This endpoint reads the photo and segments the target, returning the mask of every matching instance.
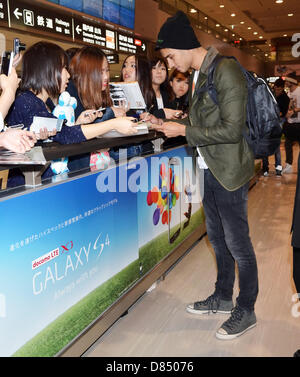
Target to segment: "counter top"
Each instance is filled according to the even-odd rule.
[[[43,152],[46,160],[48,161],[62,157],[68,156],[72,156],[77,155],[83,153],[94,152],[94,151],[107,148],[120,147],[131,144],[137,144],[147,140],[153,140],[164,135],[151,129],[148,134],[144,134],[136,136],[129,136],[113,138],[95,138],[81,143],[75,144],[71,144],[63,145],[53,142],[54,143],[43,144]]]

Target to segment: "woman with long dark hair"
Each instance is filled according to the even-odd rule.
[[[152,106],[155,96],[152,86],[151,72],[150,68],[149,61],[143,57],[134,55],[128,55],[125,59],[122,65],[121,72],[121,81],[128,82],[138,82],[142,94],[146,105],[146,109],[132,110],[127,111],[127,115],[133,116],[138,119],[148,119],[148,113]],[[144,154],[152,153],[154,149],[151,141],[145,141],[140,144],[128,145],[122,147],[127,150],[127,156],[128,158]],[[115,148],[111,153],[111,155],[115,160],[119,159],[119,148]]]
[[[138,81],[143,96],[147,107],[148,108],[143,110],[149,110],[155,98],[155,94],[152,87],[152,82],[151,71],[149,61],[140,56],[128,55],[124,61],[121,70],[121,81],[127,82],[134,81]]]
[[[173,94],[172,89],[169,82],[168,73],[168,69],[166,61],[162,58],[157,58],[151,61],[152,85],[155,95],[155,99],[153,103],[153,108],[151,112],[155,117],[162,119],[166,118],[169,119],[178,119],[178,110],[174,109],[172,102]]]
[[[100,48],[92,46],[86,46],[77,51],[70,61],[69,66],[70,79],[67,91],[77,99],[77,107],[75,111],[75,117],[77,118],[83,111],[92,110],[85,113],[89,114],[100,108],[105,108],[104,114],[101,119],[103,120],[125,115],[124,109],[116,108],[112,108],[112,102],[109,91],[109,82],[110,78],[109,65],[105,54]]]

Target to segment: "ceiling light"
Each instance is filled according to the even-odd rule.
[[[205,16],[204,19],[207,20],[209,18]]]
[[[226,32],[229,30],[227,28],[223,30]]]
[[[218,7],[223,8],[224,8],[224,5],[223,4]]]
[[[293,13],[289,13],[288,15],[289,17],[293,16]]]
[[[278,4],[283,3],[283,0],[276,0],[275,2]]]
[[[262,37],[264,36],[259,36],[260,39],[264,38]]]
[[[235,17],[236,15],[237,14],[233,13],[232,12],[231,17]]]
[[[257,32],[253,32],[254,35],[257,35],[259,33]]]
[[[190,13],[197,13],[197,10],[193,8],[191,8],[190,11]]]
[[[216,24],[216,27],[219,27],[220,25],[221,24]]]
[[[244,24],[246,22],[242,21],[241,20],[240,24]]]
[[[285,37],[287,37],[287,34],[282,35]]]
[[[251,30],[253,28],[249,27],[248,26],[248,30]]]

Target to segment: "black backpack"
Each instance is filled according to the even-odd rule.
[[[207,90],[214,103],[218,105],[217,92],[213,82],[213,77],[216,66],[224,58],[236,60],[247,81],[248,89],[247,116],[247,125],[250,133],[245,132],[243,134],[253,151],[255,158],[261,158],[269,156],[275,153],[275,152],[280,145],[282,132],[282,123],[280,117],[280,111],[277,102],[268,85],[262,78],[258,77],[244,69],[240,64],[235,57],[230,57],[219,55],[217,55],[210,66],[208,73],[207,84],[196,92],[199,97]]]

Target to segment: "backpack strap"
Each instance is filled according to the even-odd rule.
[[[232,56],[225,56],[218,54],[216,56],[209,67],[208,72],[206,85],[202,86],[201,88],[196,91],[197,96],[200,98],[207,90],[211,98],[216,105],[218,105],[218,101],[216,88],[214,84],[214,73],[216,68],[220,61],[224,59],[224,58],[229,59],[233,59],[237,61],[238,62],[236,58]]]
[[[209,67],[206,85],[205,85],[196,91],[196,93],[199,99],[201,98],[204,93],[208,91],[209,94],[211,98],[216,105],[218,105],[217,91],[215,86],[214,83],[214,73],[217,66],[221,60],[225,58],[227,59],[231,59],[235,60],[238,64],[246,79],[247,79],[247,75],[248,73],[244,68],[234,56],[225,56],[218,54],[216,56]],[[251,143],[251,139],[246,130],[245,128],[242,133],[244,137],[247,141],[250,145]],[[247,122],[249,118],[249,109],[247,105]]]

